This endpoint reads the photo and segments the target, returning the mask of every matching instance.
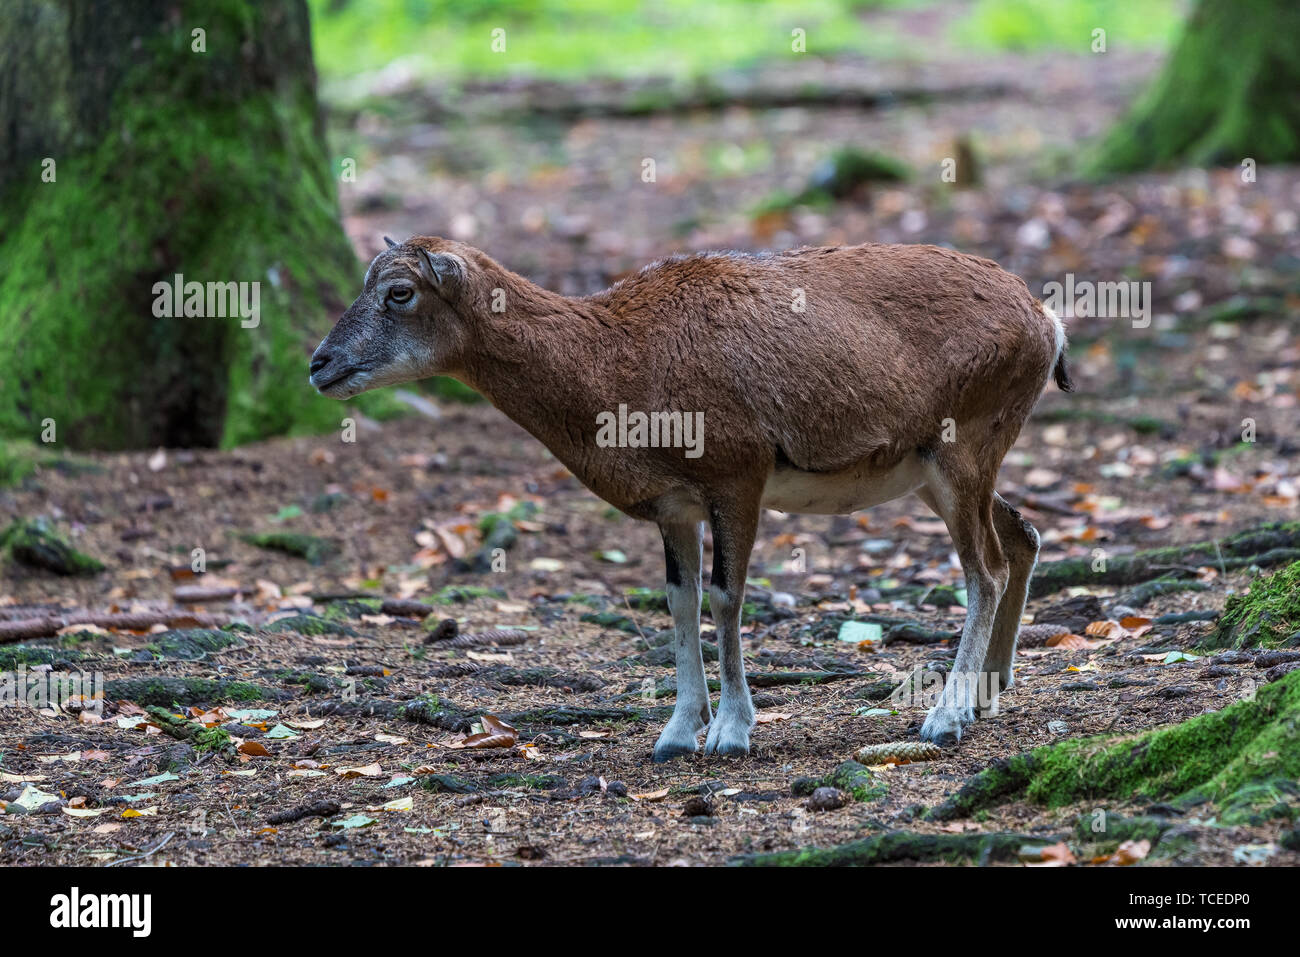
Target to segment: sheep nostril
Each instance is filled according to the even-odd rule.
[[[326,367],[330,363],[330,355],[318,355],[313,357],[310,366],[310,372],[314,375]]]

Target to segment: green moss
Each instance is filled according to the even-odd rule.
[[[1279,680],[1260,687],[1254,699],[1238,701],[1221,710],[1131,737],[1094,737],[1067,741],[999,762],[974,777],[955,796],[931,814],[934,819],[948,820],[1017,795],[1054,807],[1085,800],[1166,800],[1188,805],[1206,800],[1224,801],[1247,786],[1300,776],[1300,671],[1294,671]]]
[[[283,552],[306,560],[313,565],[318,565],[335,556],[342,550],[336,541],[317,536],[290,532],[272,532],[270,533],[249,533],[241,535],[242,541],[256,546]]]
[[[469,794],[479,790],[478,785],[472,782],[452,775],[440,774],[421,775],[418,779],[418,786],[422,789],[437,793]]]
[[[1009,833],[927,834],[902,831],[892,832],[829,848],[805,847],[787,851],[740,856],[729,861],[729,866],[796,867],[823,867],[870,866],[908,860],[919,861],[938,861],[955,864],[974,861],[981,863],[992,860],[1013,860],[1023,846],[1041,846],[1051,842],[1041,836]]]
[[[663,589],[640,588],[633,588],[625,591],[624,596],[627,605],[633,609],[643,611],[653,611],[667,614],[669,610],[666,593]]]
[[[1102,567],[1095,567],[1093,558],[1066,559],[1038,564],[1030,583],[1029,596],[1038,597],[1072,585],[1128,585],[1159,578],[1169,578],[1168,568],[1207,565],[1231,569],[1257,564],[1262,566],[1288,563],[1300,559],[1300,522],[1277,522],[1264,524],[1217,541],[1208,541],[1141,551],[1129,555],[1109,557]]]
[[[36,470],[37,460],[37,448],[34,443],[20,440],[12,440],[0,443],[0,488],[19,484]]]
[[[105,682],[105,697],[111,700],[128,700],[143,705],[157,705],[165,707],[231,701],[249,702],[274,701],[287,697],[285,693],[245,681],[223,678],[215,679],[193,678],[149,678],[145,679],[113,679]]]
[[[342,684],[340,680],[333,677],[311,672],[292,670],[284,670],[276,673],[275,677],[285,683],[302,687],[309,693],[326,693],[334,691],[340,688]]]
[[[1297,818],[1300,807],[1300,788],[1295,781],[1279,777],[1243,786],[1222,801],[1218,820],[1225,825],[1260,825],[1276,819],[1291,821]]]
[[[1101,410],[1071,406],[1063,406],[1040,413],[1036,413],[1033,417],[1034,422],[1049,423],[1088,422],[1126,427],[1139,434],[1146,435],[1159,435],[1167,438],[1177,434],[1178,428],[1174,423],[1148,415],[1124,416]]]
[[[1252,581],[1249,592],[1230,595],[1216,629],[1202,645],[1206,648],[1276,647],[1300,631],[1300,560],[1270,575]]]
[[[55,150],[57,180],[41,183],[39,159],[12,176],[0,202],[0,342],[0,435],[35,439],[46,417],[57,422],[59,440],[74,447],[129,448],[161,444],[230,446],[271,435],[336,430],[347,409],[305,385],[307,356],[357,289],[362,271],[341,230],[332,171],[326,161],[310,63],[272,77],[249,63],[275,63],[278,43],[300,24],[281,21],[290,6],[186,1],[149,31],[141,31],[96,137],[86,137],[69,121],[69,149]],[[155,282],[171,282],[177,273],[201,282],[259,282],[260,318],[255,328],[243,328],[240,318],[155,318]],[[207,52],[191,52],[193,24],[205,25]],[[45,79],[53,90],[79,87],[66,72]],[[49,68],[77,60],[65,50],[46,61]]]
[[[870,802],[883,797],[887,792],[887,785],[883,779],[858,762],[851,760],[847,760],[842,763],[830,774],[822,778],[805,777],[797,778],[791,785],[792,794],[796,796],[809,796],[819,787],[833,787],[849,793],[857,802]]]
[[[336,621],[314,615],[300,614],[278,619],[266,626],[265,631],[273,633],[294,632],[306,636],[342,635],[352,637],[356,637],[356,632]]]
[[[87,576],[103,571],[105,566],[99,561],[75,549],[61,536],[57,533],[46,519],[38,518],[33,520],[15,519],[0,536],[0,549],[8,558],[21,564],[67,576]]]
[[[348,599],[332,601],[321,611],[321,617],[330,622],[339,622],[358,619],[363,615],[371,615],[378,614],[383,604],[382,599]]]
[[[506,594],[503,589],[477,586],[446,586],[433,595],[423,600],[428,604],[435,605],[463,604],[476,599],[485,598],[505,598]],[[426,625],[431,628],[436,627],[436,623],[426,619]]]
[[[198,751],[222,749],[232,744],[229,733],[222,727],[208,728],[193,721],[174,715],[162,706],[149,706],[147,710],[153,722],[157,724],[168,734],[174,737],[191,742]]]
[[[580,621],[600,625],[601,627],[624,631],[629,634],[640,634],[641,630],[635,621],[629,617],[612,612],[599,612],[597,613],[587,613],[580,616]]]
[[[434,694],[425,694],[404,704],[400,708],[399,713],[402,718],[420,723],[429,724],[450,731],[467,731],[475,719],[474,715]]]
[[[58,666],[78,662],[87,656],[78,650],[59,647],[17,645],[8,647],[0,647],[0,670],[12,670],[19,666],[48,665]]]
[[[665,614],[669,613],[666,590],[640,587],[626,590],[624,596],[627,606],[635,610],[659,612]],[[742,621],[746,622],[762,617],[763,611],[754,603],[746,600],[742,605]],[[705,614],[711,614],[709,595],[706,591],[701,598],[701,611]],[[594,599],[589,596],[578,596],[573,600],[592,605],[595,600],[604,603],[604,599]]]
[[[1268,0],[1198,0],[1159,76],[1093,152],[1086,165],[1095,173],[1129,172],[1174,165],[1239,165],[1247,156],[1262,164],[1300,160],[1300,99],[1293,94],[1300,85],[1300,64],[1294,54],[1294,38],[1300,34],[1300,6]]]
[[[161,658],[181,660],[200,660],[206,658],[208,654],[243,646],[244,642],[235,634],[217,629],[183,629],[158,633],[146,649]]]
[[[1078,842],[1092,847],[1093,855],[1113,853],[1120,843],[1131,840],[1150,840],[1154,846],[1160,839],[1161,835],[1173,825],[1173,819],[1154,816],[1127,817],[1114,812],[1104,812],[1099,814],[1085,813],[1079,817],[1075,830],[1075,838]]]

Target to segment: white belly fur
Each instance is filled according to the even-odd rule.
[[[896,466],[883,472],[859,466],[832,473],[815,473],[786,468],[772,471],[766,483],[762,501],[763,507],[791,513],[826,514],[844,514],[869,507],[907,495],[923,485],[926,479],[923,464],[916,455],[910,455]]]

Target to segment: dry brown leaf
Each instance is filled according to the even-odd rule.
[[[1071,633],[1065,633],[1049,638],[1045,644],[1045,647],[1067,650],[1094,649],[1100,646],[1100,642],[1090,641],[1082,636]]]
[[[1111,620],[1090,622],[1086,627],[1085,634],[1091,636],[1109,640],[1114,638],[1123,637],[1124,629],[1118,622]]]
[[[375,777],[382,776],[384,773],[378,763],[357,767],[344,767],[335,769],[336,774],[344,778],[367,777]]]
[[[1144,859],[1150,853],[1151,841],[1144,839],[1136,841],[1131,840],[1123,842],[1117,850],[1113,858],[1113,863],[1120,866],[1128,866]]]
[[[664,800],[669,796],[670,788],[665,787],[659,790],[651,792],[632,794],[630,795],[631,799],[635,801],[656,802]]]
[[[1065,842],[1059,843],[1041,848],[1039,860],[1034,862],[1027,862],[1029,866],[1063,867],[1075,864],[1077,860]]]
[[[495,716],[490,714],[485,714],[479,719],[484,729],[482,733],[472,734],[450,746],[455,748],[486,749],[512,747],[518,744],[518,731]]]
[[[252,756],[270,756],[270,752],[261,742],[255,741],[245,741],[238,745],[237,750],[240,754]]]

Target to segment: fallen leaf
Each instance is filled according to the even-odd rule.
[[[1121,844],[1114,855],[1113,862],[1121,866],[1128,866],[1144,859],[1150,853],[1151,843],[1148,839],[1126,841]]]
[[[472,734],[452,745],[453,747],[479,749],[485,749],[507,747],[514,747],[518,742],[518,732],[514,728],[492,715],[486,714],[480,719],[483,729],[482,733]]]
[[[1060,842],[1056,844],[1030,850],[1026,849],[1021,851],[1021,858],[1029,866],[1064,867],[1077,863],[1076,858],[1064,842]],[[1036,853],[1036,857],[1031,856]]]
[[[630,798],[635,801],[656,802],[664,800],[669,796],[670,788],[665,787],[659,790],[645,793],[631,794]]]
[[[377,777],[383,775],[383,771],[378,763],[357,767],[344,767],[335,769],[335,772],[338,776],[346,778],[365,777]]]
[[[1101,643],[1090,641],[1082,636],[1071,633],[1066,633],[1049,638],[1044,646],[1064,650],[1094,649],[1100,647]]]
[[[349,829],[363,827],[371,825],[375,823],[375,819],[364,816],[359,813],[348,818],[330,823],[332,827]]]
[[[376,812],[405,811],[413,810],[413,797],[407,796],[386,803],[382,805],[367,808],[367,810]]]

